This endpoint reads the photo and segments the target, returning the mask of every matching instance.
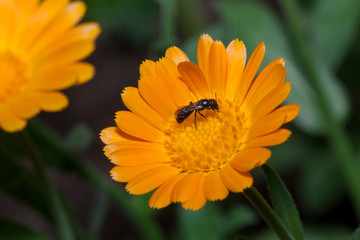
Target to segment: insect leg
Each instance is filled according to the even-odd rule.
[[[198,111],[201,116],[207,120],[207,118],[199,111]]]
[[[197,115],[198,110],[195,110],[194,117],[194,122],[196,130],[197,130],[196,117],[197,117],[196,113]],[[199,111],[199,113],[200,113],[200,112]]]

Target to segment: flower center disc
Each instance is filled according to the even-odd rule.
[[[197,113],[196,123],[197,127],[195,127],[194,120],[194,113],[187,118],[183,123],[179,124],[174,122],[165,139],[165,147],[166,147],[175,167],[179,168],[183,172],[214,172],[219,170],[226,165],[233,155],[237,153],[246,130],[243,124],[245,119],[244,114],[241,113],[238,107],[234,106],[231,102],[218,99],[219,113],[212,110],[204,110],[200,112],[206,117],[206,119]]]
[[[12,54],[8,52],[2,53],[0,51],[0,101],[4,101],[9,97],[19,92],[23,89],[27,79],[25,75],[26,73],[26,65],[18,58]]]

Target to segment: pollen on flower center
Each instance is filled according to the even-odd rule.
[[[174,166],[178,168],[183,172],[212,172],[217,171],[227,164],[232,157],[239,149],[243,138],[247,130],[244,124],[245,117],[238,108],[228,101],[218,100],[219,108],[219,113],[209,110],[205,110],[201,112],[207,119],[197,114],[196,128],[194,122],[194,113],[181,124],[174,122],[165,139],[165,146],[172,161]]]
[[[11,96],[20,92],[24,87],[27,80],[26,75],[27,70],[26,66],[19,58],[8,52],[2,53],[0,51],[0,80],[1,78],[0,85],[0,101],[4,100]]]

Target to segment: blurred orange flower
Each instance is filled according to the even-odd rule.
[[[81,84],[91,79],[94,73],[94,67],[90,64],[80,61],[88,56],[95,48],[94,41],[101,31],[97,23],[88,23],[78,24],[86,12],[86,5],[82,2],[72,2],[65,0],[46,0],[42,1],[36,0],[0,0],[0,127],[7,132],[13,132],[21,130],[25,127],[28,119],[33,117],[41,111],[60,111],[68,105],[68,98],[59,91],[74,85]]]
[[[225,48],[222,42],[213,40],[209,35],[202,35],[199,39],[197,51],[198,65],[190,62],[187,56],[177,47],[167,49],[165,57],[156,62],[146,60],[140,67],[140,77],[138,88],[127,87],[122,94],[123,101],[130,111],[117,111],[115,121],[117,126],[104,129],[101,133],[101,139],[106,145],[104,149],[106,155],[116,166],[110,171],[113,179],[120,182],[127,182],[126,189],[131,194],[138,195],[147,193],[155,189],[149,202],[150,207],[163,208],[173,202],[180,202],[185,209],[197,210],[204,206],[207,200],[213,201],[227,198],[229,191],[240,192],[253,185],[253,179],[249,171],[265,163],[271,154],[270,150],[264,147],[282,144],[292,132],[279,128],[296,117],[300,108],[297,104],[278,107],[287,97],[290,91],[290,83],[285,81],[286,74],[285,61],[281,58],[274,60],[255,77],[265,53],[264,43],[260,43],[246,64],[246,49],[242,41],[234,40]],[[204,99],[213,99],[213,105],[208,105],[209,109],[203,109],[207,105],[200,101],[200,112],[196,111],[193,104]],[[184,122],[176,121],[175,113],[184,106],[190,106],[185,109]],[[194,120],[195,112],[197,113],[196,124]],[[214,107],[217,103],[219,111]]]

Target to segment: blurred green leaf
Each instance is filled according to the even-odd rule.
[[[348,239],[349,233],[350,235],[349,229],[340,225],[320,225],[312,226],[306,225],[305,228],[305,236],[304,236],[306,240],[339,240]],[[252,239],[261,240],[278,240],[278,237],[270,230],[266,230],[257,235]]]
[[[287,36],[282,23],[279,18],[271,9],[260,3],[252,1],[220,1],[217,6],[221,22],[207,30],[213,37],[222,40],[225,44],[236,38],[243,40],[250,54],[259,42],[264,41],[267,46],[266,54],[262,66],[263,67],[273,60],[280,57],[284,57],[286,61],[287,75],[287,79],[292,83],[292,91],[287,100],[288,103],[298,103],[301,107],[301,112],[294,122],[307,132],[313,134],[320,134],[324,133],[324,125],[325,119],[323,119],[318,108],[317,97],[301,71],[297,64],[297,57],[291,49],[291,44]],[[338,121],[344,121],[347,116],[349,110],[348,103],[348,99],[343,88],[337,80],[320,61],[316,60],[317,66],[326,95],[333,114]],[[185,49],[187,53],[196,54],[196,42],[200,35],[196,36],[187,43]],[[215,31],[219,31],[217,34],[211,34]]]
[[[10,220],[0,219],[0,239],[5,240],[50,240],[50,238],[23,225]]]
[[[290,193],[283,182],[278,175],[271,167],[267,165],[263,165],[262,168],[266,176],[268,185],[272,204],[276,212],[285,225],[295,238],[295,239],[299,240],[303,239],[303,230],[301,221],[296,207],[293,199]]]
[[[89,147],[92,142],[94,139],[94,134],[90,128],[85,124],[81,123],[79,123],[74,126],[62,141],[65,148],[71,151],[79,151],[84,150]]]
[[[314,42],[314,50],[320,54],[323,60],[329,67],[337,69],[342,62],[356,37],[359,32],[360,8],[360,1],[356,0],[344,0],[340,1],[336,0],[319,0],[314,2],[313,6],[309,12],[310,20],[311,37]]]
[[[188,240],[220,240],[242,228],[249,226],[257,221],[257,217],[253,210],[243,205],[238,205],[232,206],[225,215],[215,203],[209,203],[200,210],[194,212],[194,211],[185,210],[180,207],[178,208],[179,230],[179,239]]]
[[[122,40],[127,40],[129,43],[137,45],[148,45],[156,36],[156,31],[158,24],[158,9],[154,1],[142,0],[86,0],[87,5],[88,5],[87,20],[96,21],[100,23],[103,31],[103,35],[113,34],[114,33],[121,36]]]
[[[344,184],[343,180],[339,174],[338,165],[333,154],[325,149],[325,147],[320,145],[316,145],[306,151],[307,154],[303,154],[303,161],[300,167],[300,173],[297,183],[297,189],[299,193],[300,201],[302,208],[307,214],[316,215],[320,215],[326,213],[331,208],[341,201],[344,195]]]
[[[351,234],[350,240],[360,240],[360,227],[358,227],[352,235]]]
[[[48,205],[46,202],[46,195],[44,192],[42,183],[35,177],[24,167],[17,162],[15,156],[1,145],[0,148],[0,190],[13,196],[19,200],[31,206],[49,218],[51,218],[51,211],[48,207]]]

